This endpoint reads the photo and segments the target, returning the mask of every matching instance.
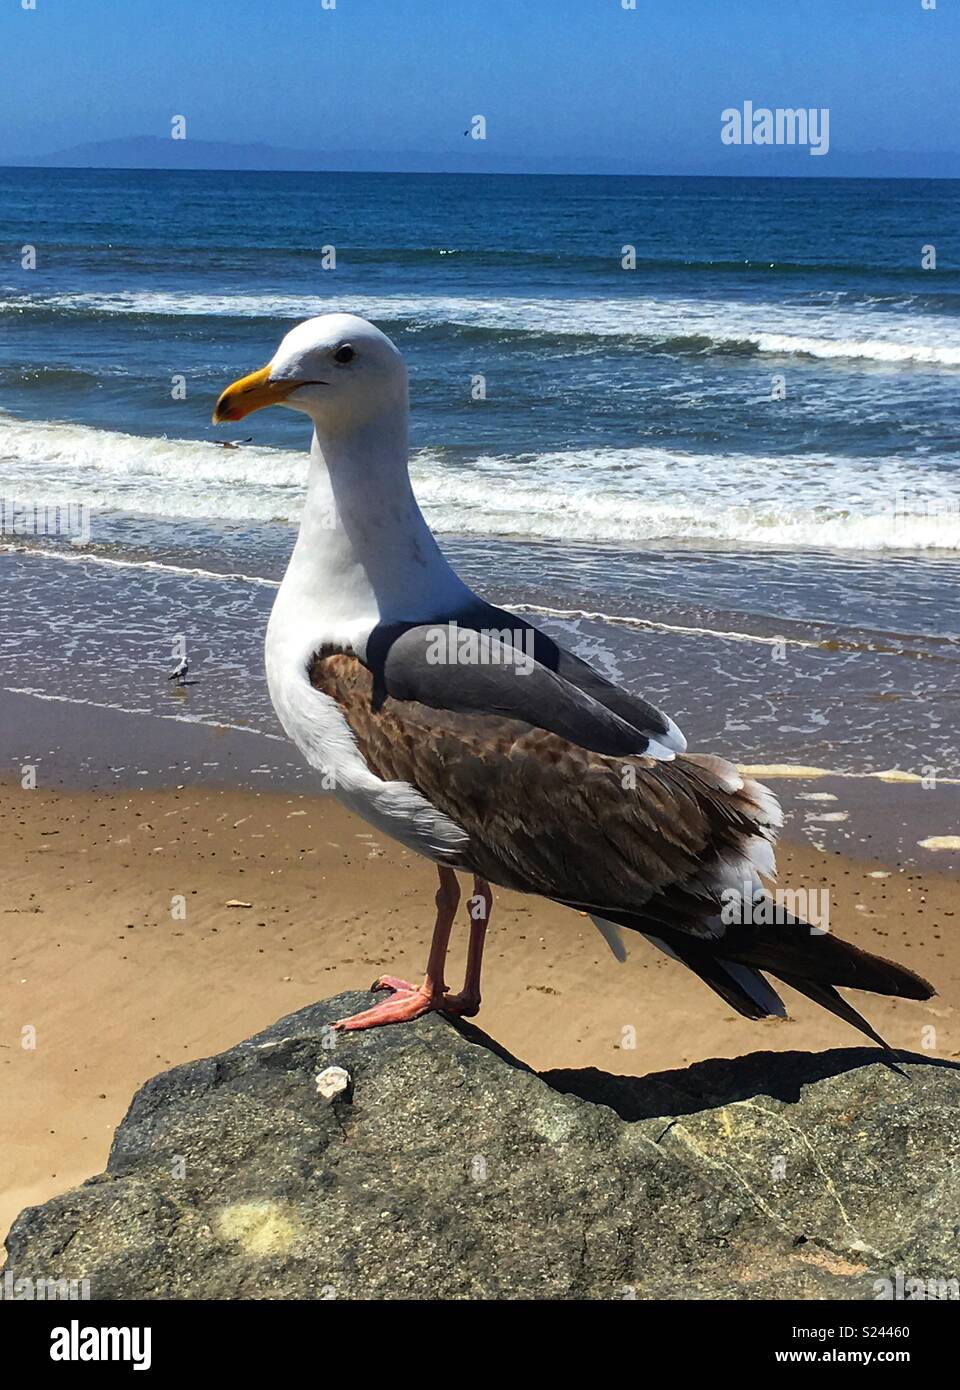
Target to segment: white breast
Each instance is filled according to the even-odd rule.
[[[405,397],[373,431],[321,440],[315,432],[300,532],[268,624],[265,651],[267,682],[280,723],[310,765],[321,773],[324,787],[373,826],[433,860],[456,864],[469,837],[410,784],[383,781],[368,768],[346,719],[335,701],[312,688],[307,672],[313,655],[327,645],[365,657],[367,639],[377,623],[449,610],[470,599],[470,592],[445,560],[416,503],[407,474]]]
[[[332,792],[340,801],[380,831],[433,860],[457,866],[469,838],[459,826],[430,803],[413,785],[398,781],[385,781],[371,772],[361,754],[352,731],[335,700],[311,687],[307,673],[312,656],[322,647],[331,643],[348,650],[364,647],[371,624],[358,625],[352,633],[348,625],[339,625],[339,631],[330,631],[323,614],[316,611],[289,573],[277,595],[267,630],[265,646],[266,675],[271,698],[282,727],[310,765],[322,774],[322,788]]]

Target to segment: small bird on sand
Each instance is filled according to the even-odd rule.
[[[292,328],[266,366],[228,386],[215,405],[214,423],[239,420],[268,405],[282,405],[310,416],[314,435],[300,532],[268,624],[264,659],[272,701],[284,730],[343,803],[374,826],[438,865],[435,925],[424,982],[418,987],[389,975],[377,982],[391,997],[338,1024],[348,1031],[412,1019],[432,1010],[468,1017],[479,1010],[481,962],[494,885],[543,896],[588,914],[618,953],[622,928],[640,933],[695,973],[730,1006],[752,1020],[786,1012],[764,972],[773,975],[884,1044],[836,986],[923,1000],[934,991],[914,973],[767,907],[781,811],[773,793],[718,756],[690,753],[675,722],[639,696],[626,692],[521,617],[487,603],[467,587],[444,557],[417,504],[408,473],[408,393],[405,363],[394,344],[372,324],[351,315],[329,313]],[[473,874],[466,981],[457,994],[448,991],[443,968],[460,896],[457,870]]]
[[[167,680],[177,680],[178,686],[182,686],[186,683],[186,679],[189,668],[189,660],[185,655],[178,663],[173,671],[168,675]]]

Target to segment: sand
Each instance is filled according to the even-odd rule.
[[[0,834],[4,855],[0,1060],[5,1138],[0,1224],[3,1230],[24,1205],[44,1200],[104,1168],[113,1132],[138,1085],[167,1067],[221,1050],[301,1006],[342,990],[365,987],[383,970],[420,979],[430,933],[434,872],[428,864],[378,835],[325,797],[194,785],[175,790],[23,790],[16,784],[3,788]],[[541,901],[499,891],[489,937],[480,1025],[536,1068],[594,1066],[630,1075],[681,1066],[713,1055],[857,1045],[859,1034],[785,989],[791,1020],[743,1021],[694,977],[636,937],[625,965],[616,962],[587,918]],[[830,887],[831,929],[910,966],[935,982],[940,995],[926,1004],[856,995],[857,1003],[894,1046],[942,1057],[960,1057],[960,952],[956,876],[925,868],[785,844],[779,856],[783,884]],[[448,983],[461,983],[466,919],[454,939]]]

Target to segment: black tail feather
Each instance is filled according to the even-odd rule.
[[[771,1016],[770,1011],[752,997],[736,979],[726,970],[724,961],[702,942],[689,939],[679,946],[674,936],[669,947],[680,960],[729,1005],[746,1018],[757,1021]]]
[[[696,935],[640,913],[603,909],[603,917],[661,941],[723,999],[745,1017],[756,1019],[770,1016],[724,968],[727,961],[771,974],[851,1025],[887,1051],[891,1050],[885,1041],[835,987],[859,989],[881,995],[918,1000],[930,999],[936,992],[928,982],[908,968],[868,952],[827,932],[818,932],[799,919],[781,920],[774,924],[732,923],[718,936]]]
[[[769,972],[786,981],[801,979],[897,997],[926,1000],[936,992],[927,981],[908,968],[863,950],[829,933],[817,933],[806,923],[798,920],[770,926],[732,924],[723,936],[723,953],[727,957]]]
[[[882,1037],[863,1017],[860,1013],[829,984],[819,981],[794,977],[782,973],[777,977],[786,984],[801,993],[859,1030],[885,1050],[892,1050],[889,1045]]]

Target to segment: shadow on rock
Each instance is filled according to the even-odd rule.
[[[867,1046],[816,1053],[796,1052],[759,1052],[732,1059],[711,1059],[686,1068],[636,1077],[611,1074],[594,1068],[549,1070],[539,1074],[542,1080],[557,1091],[610,1107],[625,1121],[691,1114],[763,1096],[791,1103],[798,1101],[804,1086],[865,1067],[887,1064],[895,1074],[903,1074],[882,1051]],[[897,1053],[897,1062],[958,1070],[960,1064],[923,1055]]]

